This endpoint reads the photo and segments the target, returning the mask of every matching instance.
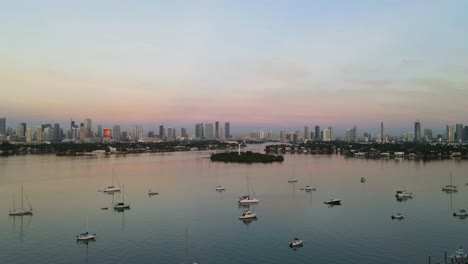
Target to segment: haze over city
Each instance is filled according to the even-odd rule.
[[[408,131],[416,120],[422,120],[423,126],[443,130],[446,124],[467,123],[468,51],[466,30],[468,2],[464,1],[393,1],[391,6],[371,1],[330,3],[326,1],[226,2],[221,1],[141,2],[137,5],[129,2],[99,2],[59,3],[51,1],[32,2],[12,1],[1,4],[0,78],[3,86],[0,102],[0,112],[8,121],[33,123],[56,122],[66,123],[69,119],[80,120],[91,117],[95,123],[108,124],[155,126],[163,122],[174,127],[191,127],[197,122],[231,121],[241,133],[260,128],[278,130],[312,125],[333,126],[343,130],[355,126],[377,130],[381,119],[387,122],[389,132]]]

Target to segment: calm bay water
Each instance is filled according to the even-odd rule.
[[[0,234],[0,258],[2,263],[191,263],[196,260],[204,263],[427,263],[427,255],[442,261],[444,249],[451,255],[460,245],[468,247],[468,219],[463,220],[453,217],[452,213],[459,209],[468,208],[468,187],[464,186],[468,179],[468,162],[451,160],[426,162],[414,161],[347,159],[340,156],[286,155],[283,164],[256,164],[252,165],[213,163],[208,159],[209,152],[187,152],[183,153],[150,154],[103,157],[18,156],[0,159]],[[246,224],[237,219],[244,209],[238,207],[237,197],[246,193],[247,174],[260,204],[251,208],[258,214],[258,220]],[[119,194],[109,195],[97,191],[112,183],[112,169],[125,190],[125,201],[131,203],[131,210],[123,212],[112,211],[112,204],[122,198]],[[15,191],[18,203],[22,183],[35,211],[34,216],[8,217],[8,211],[12,206]],[[85,229],[87,217],[89,221],[89,232],[97,234],[97,240],[88,244],[77,244],[74,237]],[[394,190],[404,187],[415,194],[414,198],[404,202],[396,202]],[[454,184],[459,186],[460,191],[452,195],[442,192],[441,187],[449,183],[452,170]],[[288,244],[295,236],[305,240],[305,246],[297,250],[289,249]],[[322,202],[331,198],[343,199],[343,206],[328,207]],[[316,185],[319,190],[309,193],[299,190],[308,184]],[[391,214],[402,212],[407,219],[400,221],[390,219]],[[227,190],[221,194],[214,190],[221,183]],[[294,184],[286,182],[293,174],[300,180]],[[147,197],[148,189],[159,192],[159,196]],[[360,177],[367,177],[367,182],[361,184]]]

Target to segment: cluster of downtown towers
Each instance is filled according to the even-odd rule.
[[[19,123],[15,129],[6,126],[6,118],[0,118],[0,141],[25,142],[42,142],[46,141],[51,142],[59,142],[64,140],[71,141],[87,142],[89,143],[107,141],[125,141],[129,140],[134,141],[142,140],[147,141],[170,141],[190,138],[186,128],[180,128],[180,134],[176,133],[176,128],[165,128],[164,125],[160,125],[157,134],[153,131],[149,131],[145,133],[142,126],[136,126],[128,132],[122,131],[120,125],[115,125],[110,128],[102,128],[102,125],[98,125],[97,133],[92,130],[92,119],[85,119],[83,123],[77,123],[71,119],[69,128],[65,130],[57,123],[53,124],[44,124],[32,128],[28,128],[26,123]],[[256,131],[251,131],[249,140],[278,140],[283,143],[291,142],[296,143],[307,140],[324,141],[344,140],[348,141],[403,142],[432,142],[436,141],[455,142],[468,141],[468,126],[464,126],[463,124],[447,125],[444,134],[433,136],[432,129],[427,128],[422,131],[421,127],[421,123],[418,121],[414,123],[414,131],[400,134],[400,136],[390,136],[386,134],[386,125],[382,121],[380,125],[380,133],[373,135],[367,132],[358,137],[356,125],[350,129],[346,130],[345,137],[336,137],[333,126],[321,130],[320,126],[315,126],[314,130],[309,132],[309,127],[305,125],[304,130],[297,130],[293,132],[280,131],[279,138],[274,138],[272,130],[266,133],[262,130]],[[225,122],[223,127],[218,121],[213,123],[199,123],[195,125],[195,133],[194,138],[207,140],[226,139],[232,138],[230,122]]]

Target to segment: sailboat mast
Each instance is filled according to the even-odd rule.
[[[88,225],[88,216],[86,219],[86,232],[88,233],[89,226]]]
[[[16,210],[15,199],[15,193],[13,193],[13,210]]]
[[[21,185],[21,210],[24,210],[23,201],[23,185]]]
[[[250,190],[249,181],[248,174],[246,177],[247,181],[246,179],[247,187],[247,195],[250,196]]]
[[[123,197],[122,201],[124,204],[124,185],[122,185],[122,193]]]

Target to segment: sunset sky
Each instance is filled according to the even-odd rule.
[[[288,129],[310,125],[332,126],[343,129],[354,126],[378,129],[381,119],[396,131],[411,131],[414,121],[421,120],[422,126],[442,129],[447,124],[468,123],[468,1],[263,1],[241,1],[3,1],[0,5],[0,117],[6,117],[11,126],[19,122],[59,122],[65,124],[71,118],[80,121],[88,117],[93,118],[93,124],[152,125],[164,122],[175,127],[185,126],[193,130],[192,125],[197,122],[229,121],[238,128]]]

